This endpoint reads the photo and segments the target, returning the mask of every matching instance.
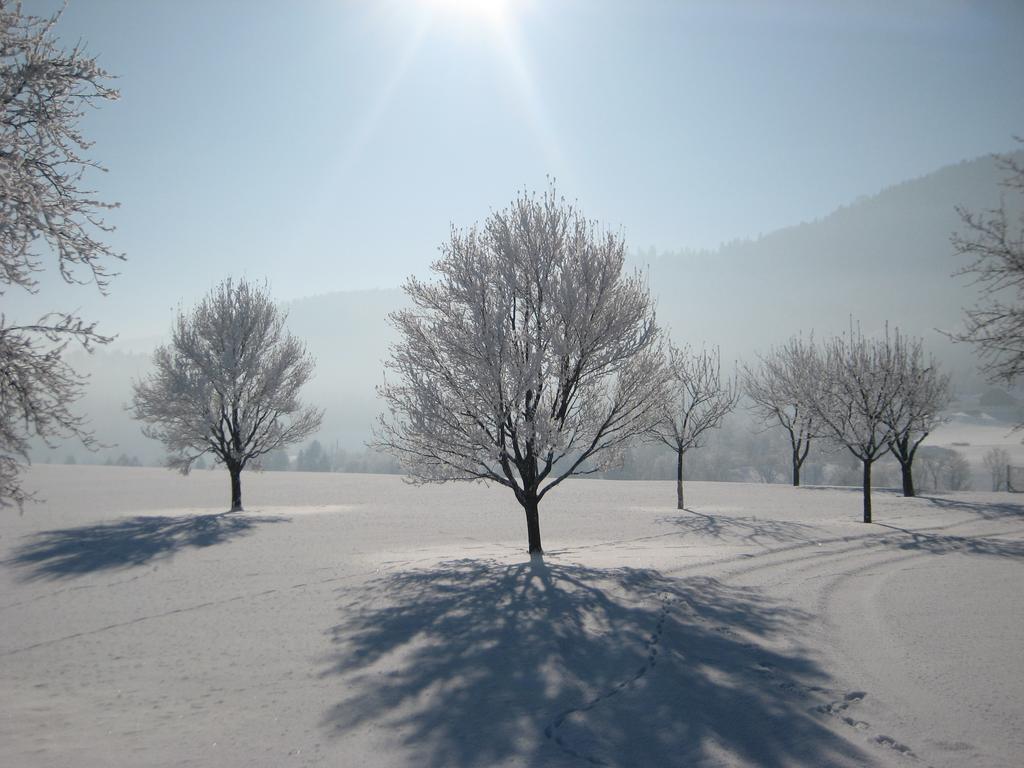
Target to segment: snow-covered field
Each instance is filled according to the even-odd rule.
[[[48,501],[0,516],[0,766],[529,766],[853,765],[1016,766],[1024,759],[1024,497],[974,492],[905,499],[886,491],[875,494],[875,525],[862,525],[856,490],[703,483],[688,484],[690,511],[677,512],[671,483],[573,481],[551,493],[541,507],[545,560],[528,560],[524,518],[509,492],[480,486],[409,487],[395,477],[274,473],[244,477],[245,513],[226,516],[227,473],[201,471],[186,478],[157,469],[40,466],[26,478]]]

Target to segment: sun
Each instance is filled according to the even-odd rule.
[[[504,28],[509,22],[513,4],[513,0],[418,0],[419,3],[438,16],[445,16],[459,21],[480,23],[497,28]]]

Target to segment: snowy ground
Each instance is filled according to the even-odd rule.
[[[856,490],[703,483],[688,484],[690,512],[677,512],[671,483],[575,481],[552,493],[541,506],[545,561],[525,558],[525,522],[509,492],[480,486],[408,487],[395,477],[270,473],[243,478],[247,513],[225,516],[226,472],[198,472],[187,478],[156,469],[42,466],[27,476],[49,501],[0,515],[0,766],[558,766],[783,765],[1018,766],[1024,753],[1024,509],[1022,496],[973,492],[907,500],[885,491],[876,495],[876,525],[859,524],[860,498]]]

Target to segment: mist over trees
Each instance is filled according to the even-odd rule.
[[[290,467],[286,464],[276,469],[288,469],[293,468],[297,471],[311,471],[345,473],[396,474],[402,473],[402,468],[393,456],[381,453],[366,447],[361,450],[348,450],[337,445],[326,446],[315,440],[297,453],[294,467]]]
[[[98,200],[86,185],[90,172],[103,169],[86,154],[92,144],[78,127],[84,109],[118,98],[118,92],[107,84],[111,77],[79,45],[67,50],[60,47],[54,30],[61,13],[45,18],[26,15],[20,3],[0,5],[0,296],[12,290],[37,293],[40,273],[54,266],[66,283],[91,284],[104,292],[111,277],[110,262],[123,258],[102,241],[109,229],[101,214],[115,205]],[[91,446],[93,441],[85,419],[71,408],[84,389],[84,380],[66,361],[64,353],[69,345],[76,344],[87,350],[110,341],[93,324],[68,311],[53,310],[28,322],[0,314],[0,506],[21,505],[31,496],[22,489],[19,472],[28,461],[32,440],[52,441],[71,437]]]
[[[933,330],[959,324],[961,307],[968,303],[964,282],[949,277],[963,263],[950,249],[949,233],[962,224],[953,207],[959,202],[975,211],[998,207],[1000,174],[989,157],[956,164],[856,201],[821,219],[768,234],[758,240],[729,243],[710,253],[635,251],[627,255],[627,267],[649,265],[651,296],[657,301],[658,321],[681,330],[683,340],[707,339],[721,348],[723,357],[757,363],[756,355],[801,329],[813,328],[823,338],[842,331],[855,311],[873,334],[881,329],[871,318],[887,317],[909,335],[923,336],[929,349],[939,357],[961,395],[977,392],[985,385],[970,344],[954,344]],[[318,438],[325,446],[337,443],[348,452],[359,452],[372,433],[373,415],[381,409],[373,390],[380,380],[382,351],[398,337],[387,321],[388,314],[409,304],[406,295],[396,290],[344,291],[302,298],[288,303],[289,327],[317,358],[317,373],[304,390],[307,399],[327,408]],[[98,439],[154,465],[162,461],[162,448],[142,436],[122,405],[131,398],[130,381],[144,374],[154,342],[122,336],[112,347],[101,347],[92,356],[69,348],[66,358],[74,369],[91,374],[78,410],[89,414]],[[70,450],[80,463],[95,460],[79,444],[56,439],[54,452],[35,439],[30,451],[34,461],[59,460]],[[704,478],[721,463],[703,451],[718,452],[716,436],[707,447],[687,458],[689,478]],[[844,286],[840,292],[804,292],[797,303],[781,300],[793,290],[791,274],[805,275],[807,281]],[[744,296],[744,312],[725,311],[721,296]],[[746,457],[732,450],[738,463],[730,470],[711,474],[745,477]],[[346,336],[344,356],[338,354],[337,330],[341,328],[359,328]],[[801,483],[819,482],[807,463],[801,471]],[[679,286],[700,284],[701,291],[680,291]],[[647,475],[646,467],[634,467],[629,476]],[[813,462],[816,451],[812,446],[807,462]],[[910,293],[897,286],[915,285]],[[879,284],[880,271],[890,277]]]
[[[999,447],[995,447],[986,452],[983,458],[983,463],[990,476],[992,485],[991,490],[994,491],[1007,490],[1007,480],[1008,468],[1010,461],[1010,457],[1008,453],[1005,449]]]
[[[303,344],[285,329],[285,315],[276,307],[266,290],[242,280],[236,283],[228,278],[209,293],[191,313],[179,313],[170,344],[159,347],[153,355],[154,371],[134,385],[133,414],[144,424],[143,433],[163,443],[169,451],[166,465],[187,474],[196,460],[208,454],[228,469],[231,486],[231,511],[242,510],[241,473],[250,462],[307,438],[319,428],[323,411],[300,403],[298,393],[313,373],[314,365]]]
[[[410,278],[404,286],[413,306],[390,315],[400,337],[386,365],[392,376],[379,388],[389,410],[381,417],[374,447],[396,456],[415,483],[488,480],[511,489],[526,514],[529,553],[542,554],[538,506],[548,492],[570,476],[592,473],[618,465],[624,445],[647,432],[659,415],[663,378],[659,331],[643,277],[623,274],[625,247],[621,236],[590,221],[551,188],[540,196],[522,193],[508,207],[490,215],[483,226],[453,232],[433,270],[438,277],[432,283]]]
[[[297,456],[296,463],[296,471],[328,472],[332,469],[330,457],[324,449],[321,443],[317,440],[313,440],[308,446],[300,450]]]
[[[969,463],[964,455],[957,450],[938,446],[923,446],[919,452],[919,462],[922,469],[923,484],[930,490],[935,491],[947,490],[951,491],[970,490],[972,486],[972,475]],[[1005,478],[1005,465],[1003,471]]]

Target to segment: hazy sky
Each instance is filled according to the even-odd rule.
[[[46,296],[106,321],[107,330],[129,336],[165,330],[179,301],[189,305],[224,275],[266,278],[282,300],[335,290],[397,286],[408,273],[424,274],[451,225],[467,226],[507,203],[519,188],[543,188],[547,174],[589,215],[624,231],[632,247],[709,247],[821,216],[856,197],[962,159],[1011,148],[1011,135],[1024,133],[1024,4],[971,2],[607,2],[600,0],[321,0],[262,2],[255,0],[72,0],[57,30],[69,46],[81,38],[117,78],[123,98],[88,116],[85,131],[97,141],[91,154],[110,170],[95,182],[102,198],[122,203],[108,218],[118,228],[111,241],[130,258],[102,303],[89,288],[69,292],[45,286]],[[44,13],[56,3],[28,0],[26,10]],[[11,293],[4,302],[17,310],[20,299]]]

